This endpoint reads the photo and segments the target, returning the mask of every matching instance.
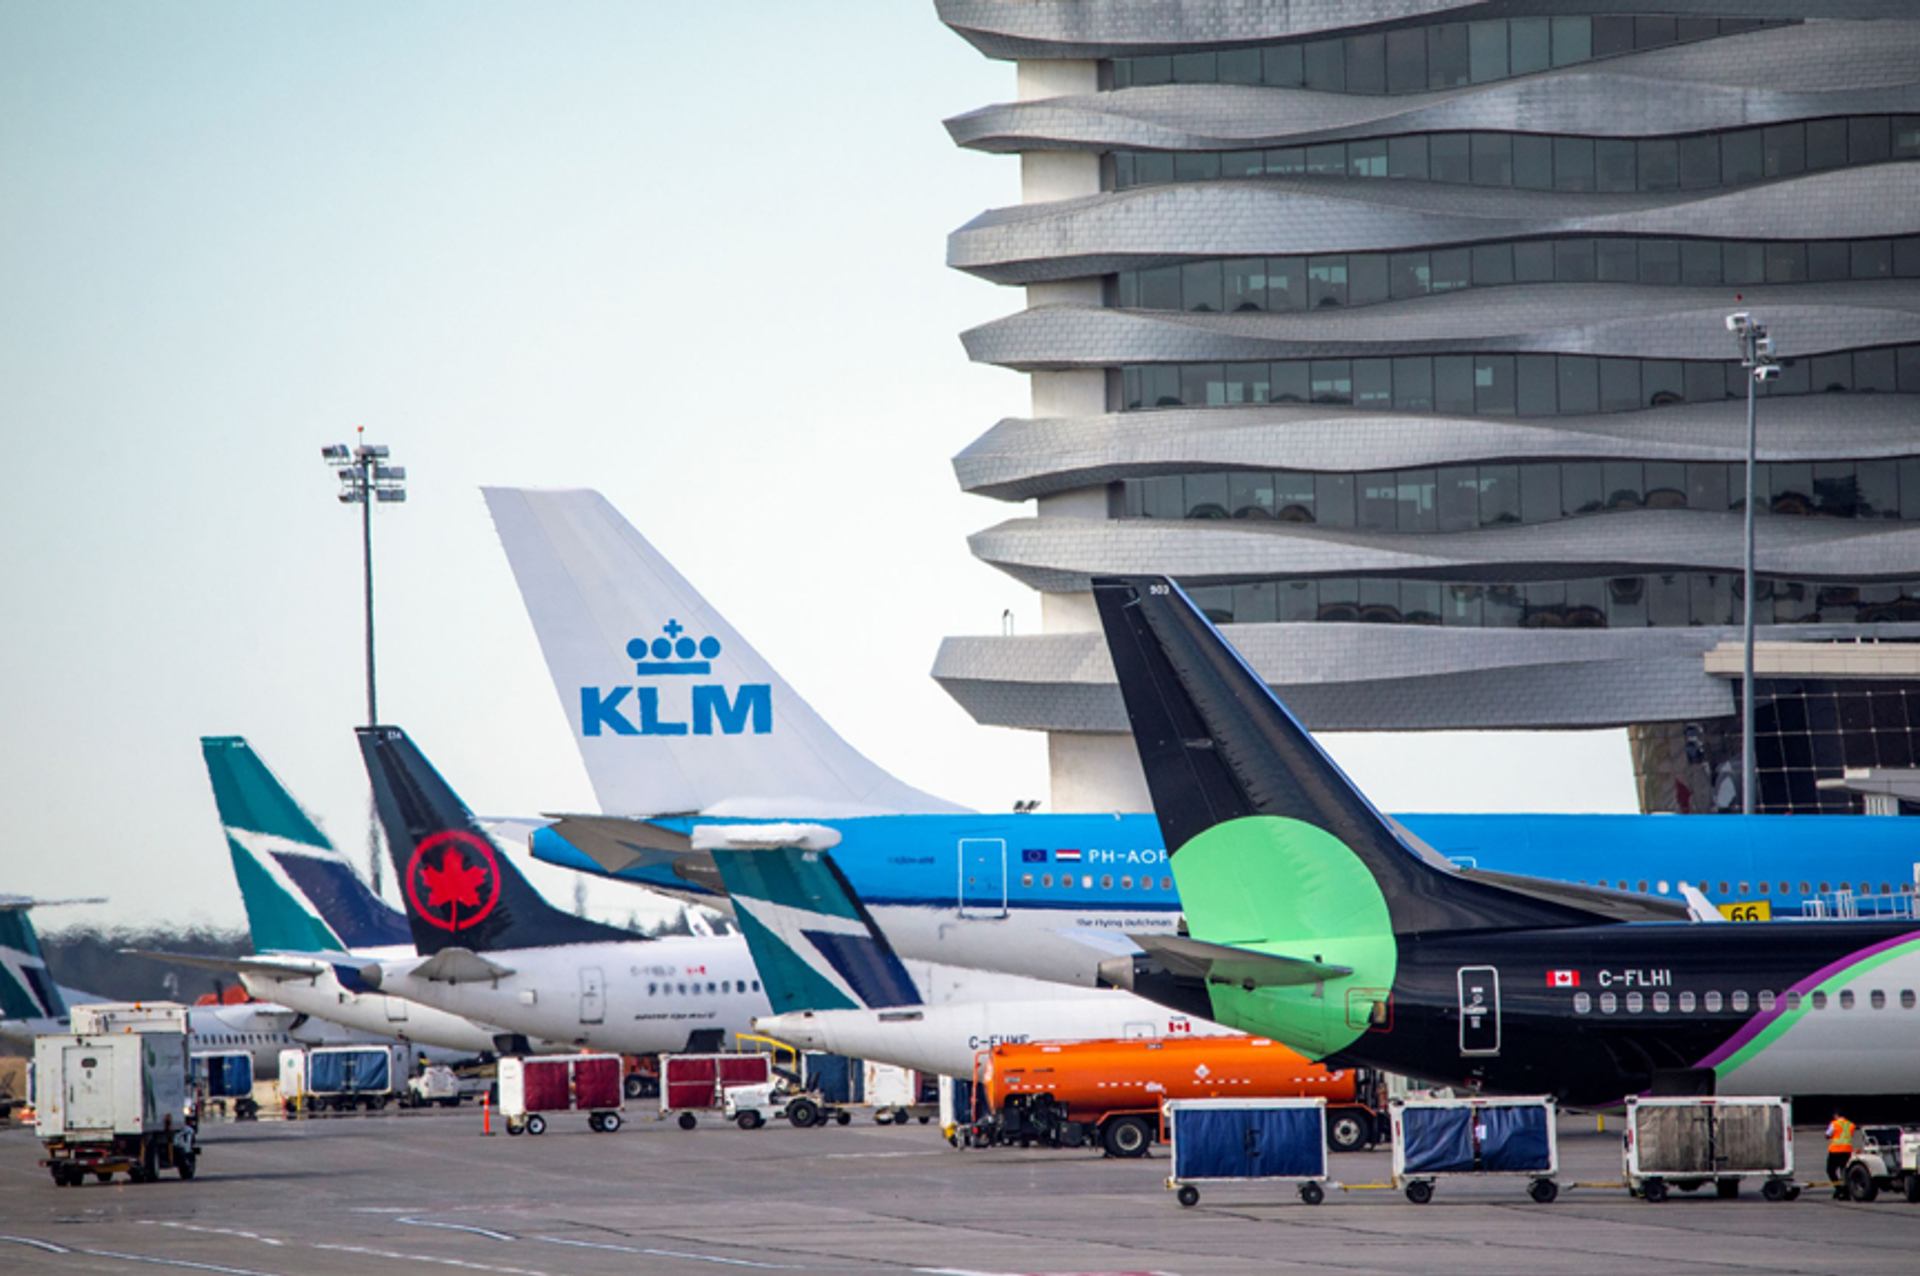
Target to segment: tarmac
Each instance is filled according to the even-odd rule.
[[[847,1128],[738,1130],[714,1120],[689,1133],[630,1109],[627,1127],[612,1136],[588,1132],[584,1117],[556,1116],[544,1136],[482,1136],[478,1110],[208,1125],[197,1179],[54,1187],[30,1128],[0,1129],[0,1273],[148,1273],[160,1268],[254,1276],[469,1272],[533,1276],[596,1276],[601,1273],[1180,1273],[1598,1273],[1911,1273],[1920,1269],[1920,1207],[1886,1195],[1872,1205],[1837,1202],[1820,1189],[1787,1203],[1764,1203],[1752,1186],[1729,1202],[1708,1191],[1653,1204],[1631,1198],[1620,1183],[1618,1121],[1597,1132],[1593,1116],[1562,1118],[1560,1200],[1544,1206],[1527,1199],[1525,1179],[1442,1180],[1431,1203],[1417,1206],[1384,1185],[1391,1166],[1384,1150],[1333,1157],[1337,1187],[1320,1206],[1305,1205],[1287,1184],[1207,1186],[1197,1207],[1182,1209],[1165,1186],[1166,1156],[1115,1162],[1084,1151],[951,1149],[932,1126],[881,1127],[860,1116]],[[1802,1180],[1818,1176],[1824,1152],[1814,1132],[1801,1131],[1795,1149]]]

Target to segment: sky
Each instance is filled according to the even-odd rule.
[[[405,727],[474,808],[493,815],[593,809],[592,796],[477,488],[481,483],[599,487],[854,745],[913,784],[984,810],[1047,794],[1043,738],[974,724],[928,677],[942,635],[1039,630],[1038,596],[967,553],[966,535],[1028,509],[960,493],[949,458],[998,420],[1027,410],[1025,377],[966,361],[957,334],[1020,306],[1020,295],[944,268],[945,234],[984,209],[1018,202],[1018,161],[954,148],[940,121],[1014,94],[1013,67],[985,59],[936,20],[929,0],[783,0],[731,5],[439,3],[0,3],[0,427],[11,485],[0,507],[0,893],[108,896],[109,904],[44,912],[39,925],[244,922],[196,745],[201,734],[243,733],[343,847],[364,854],[367,791],[350,728],[363,716],[359,526],[318,453],[362,427],[410,471],[408,503],[374,511],[380,716]],[[1623,731],[1554,734],[1341,735],[1328,747],[1387,810],[1634,810]],[[588,907],[602,917],[657,916],[663,907],[625,885],[595,882]],[[573,875],[540,865],[535,882],[571,899]]]

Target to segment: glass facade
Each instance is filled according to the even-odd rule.
[[[1215,623],[1378,623],[1480,628],[1593,629],[1740,625],[1745,605],[1740,573],[1701,571],[1510,583],[1461,582],[1375,577],[1252,580],[1238,584],[1189,586],[1187,592]],[[1756,623],[1764,625],[1913,623],[1920,620],[1920,581],[1862,583],[1793,581],[1763,577],[1758,580]]]
[[[1850,813],[1860,809],[1861,797],[1841,790],[1821,790],[1817,782],[1820,777],[1838,777],[1848,768],[1910,768],[1920,764],[1920,685],[1909,682],[1797,679],[1761,679],[1756,682],[1755,713],[1756,771],[1758,808],[1764,813]],[[1742,689],[1737,680],[1732,685],[1737,706]]]
[[[1724,513],[1744,508],[1744,464],[1596,460],[1440,466],[1350,473],[1322,473],[1244,469],[1129,479],[1116,484],[1116,514],[1124,518],[1275,521],[1391,533],[1425,533],[1551,522],[1582,516],[1640,509],[1690,509]],[[1760,464],[1755,467],[1759,509],[1776,515],[1920,521],[1920,457],[1882,460]]]
[[[1498,132],[1446,132],[1257,150],[1178,152],[1124,150],[1111,152],[1108,179],[1113,190],[1196,181],[1301,176],[1388,178],[1504,188],[1585,192],[1654,192],[1729,188],[1809,172],[1920,158],[1920,115],[1871,115],[1810,120],[1697,135],[1620,139]]]
[[[1687,286],[1754,285],[1920,277],[1920,237],[1811,241],[1706,240],[1618,236],[1581,236],[1494,242],[1398,252],[1217,258],[1115,274],[1110,298],[1119,308],[1202,312],[1301,311],[1318,307],[1364,306],[1474,288],[1549,282],[1589,282]]]
[[[1386,411],[1513,416],[1589,415],[1745,397],[1748,374],[1737,361],[1661,360],[1546,354],[1464,354],[1216,363],[1124,365],[1119,371],[1123,410],[1292,403],[1354,406]],[[1832,392],[1920,393],[1920,344],[1834,352],[1782,360],[1780,376],[1759,387],[1762,398]]]
[[[1537,17],[1438,24],[1315,40],[1297,40],[1223,51],[1123,58],[1110,61],[1108,80],[1113,89],[1170,84],[1239,84],[1370,95],[1406,94],[1495,81],[1614,56],[1788,23],[1753,19],[1681,19],[1663,16]]]

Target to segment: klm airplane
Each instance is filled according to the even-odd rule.
[[[1098,983],[1100,961],[1138,951],[1126,935],[1174,930],[1181,909],[1160,828],[1152,814],[972,814],[890,776],[839,736],[678,572],[597,491],[488,488],[484,493],[604,815],[559,816],[532,834],[533,854],[545,861],[725,906],[712,849],[767,844],[766,825],[805,822],[805,845],[827,847],[900,955],[963,966],[1058,977],[1064,965],[1084,984]],[[1483,879],[1538,878],[1528,889],[1550,891],[1557,881],[1623,920],[1678,919],[1709,902],[1744,919],[1793,916],[1836,893],[1897,896],[1910,907],[1920,856],[1920,826],[1902,819],[1843,816],[1712,817],[1534,814],[1397,816],[1408,836]]]

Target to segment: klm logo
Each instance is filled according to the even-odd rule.
[[[657,736],[770,734],[773,716],[770,684],[742,684],[732,689],[718,683],[699,682],[688,684],[688,697],[669,696],[676,683],[609,687],[584,686],[580,689],[581,729],[584,736]],[[663,635],[652,639],[634,638],[625,647],[638,679],[703,677],[712,674],[712,662],[721,653],[722,643],[711,635],[695,641],[675,619],[663,626]]]

